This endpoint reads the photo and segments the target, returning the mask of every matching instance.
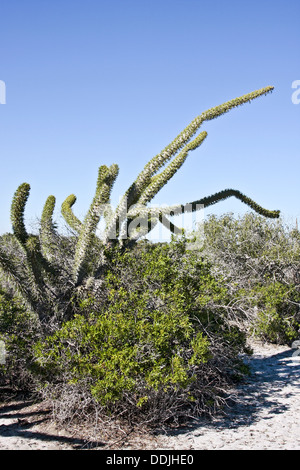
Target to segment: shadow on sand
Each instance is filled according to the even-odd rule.
[[[294,351],[289,349],[282,352],[266,357],[256,354],[252,357],[246,357],[244,361],[250,365],[251,374],[234,391],[235,397],[233,401],[228,395],[228,407],[212,419],[200,418],[192,421],[187,425],[171,430],[164,430],[164,434],[168,436],[184,434],[200,428],[211,429],[237,429],[241,426],[249,426],[261,418],[262,411],[265,419],[269,419],[276,414],[280,414],[288,409],[288,400],[289,396],[300,393],[300,357],[293,357]],[[103,443],[95,443],[82,439],[41,432],[29,429],[49,419],[49,412],[41,410],[31,410],[29,401],[22,401],[0,406],[0,417],[2,421],[8,418],[8,423],[0,425],[0,436],[15,436],[21,438],[52,442],[59,444],[66,444],[75,449],[90,449],[94,447],[100,448],[107,445]],[[13,418],[14,422],[10,422]]]
[[[7,423],[0,425],[0,437],[13,437],[22,438],[29,442],[31,440],[50,443],[65,444],[74,449],[90,449],[96,447],[101,447],[106,445],[98,442],[96,443],[90,442],[85,439],[65,436],[57,434],[51,434],[51,432],[43,432],[31,429],[35,426],[49,420],[50,412],[46,410],[30,410],[30,406],[35,403],[28,401],[23,401],[5,405],[0,407],[0,418],[2,422],[7,419]]]
[[[181,428],[167,432],[166,435],[177,435],[189,432],[202,427],[221,430],[227,428],[236,429],[242,426],[248,426],[256,422],[260,418],[262,410],[264,413],[264,419],[269,419],[276,414],[280,414],[284,412],[288,409],[288,400],[283,404],[280,398],[284,397],[287,398],[293,394],[300,394],[300,365],[299,358],[293,357],[294,350],[289,349],[277,354],[267,357],[256,355],[246,358],[245,362],[249,364],[251,372],[249,377],[241,384],[237,388],[234,399],[228,398],[228,407],[223,410],[220,414],[211,419],[205,418],[200,418]],[[286,387],[293,384],[293,388]]]

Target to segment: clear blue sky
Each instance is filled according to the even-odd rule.
[[[103,164],[119,163],[120,173],[114,188],[112,202],[116,203],[147,162],[173,139],[194,117],[209,108],[246,93],[268,85],[275,86],[275,91],[204,125],[208,137],[203,145],[191,154],[182,168],[152,202],[159,204],[187,203],[226,188],[238,189],[268,209],[279,209],[287,220],[300,221],[299,185],[300,165],[300,105],[292,104],[292,82],[300,79],[300,0],[208,0],[1,0],[0,46],[1,50],[0,77],[6,84],[6,104],[0,104],[1,208],[0,233],[11,231],[10,204],[16,188],[24,181],[32,185],[25,218],[29,224],[40,216],[46,198],[53,193],[57,199],[56,218],[59,222],[61,202],[72,192],[77,195],[74,211],[79,218],[84,216],[93,197],[98,167]],[[242,203],[231,198],[212,207],[207,213],[233,212],[237,215],[249,210]]]

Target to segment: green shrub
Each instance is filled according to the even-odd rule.
[[[218,278],[222,277],[232,299],[231,305],[232,309],[231,313],[240,325],[243,323],[249,332],[266,341],[288,344],[299,335],[300,317],[300,291],[299,287],[300,275],[300,235],[298,230],[285,224],[282,219],[271,221],[252,213],[248,213],[241,217],[236,218],[231,214],[226,214],[220,217],[213,216],[206,218],[204,231],[205,235],[203,255],[212,263],[214,273]]]
[[[39,326],[34,316],[26,310],[19,300],[12,297],[2,289],[0,292],[0,340],[4,341],[6,354],[5,362],[0,369],[0,382],[16,389],[23,389],[21,391],[32,390],[33,384],[33,377],[30,371],[30,367],[33,356],[33,347],[40,336]]]
[[[300,318],[299,311],[300,295],[295,286],[288,286],[278,282],[271,282],[270,284],[264,285],[257,285],[252,291],[253,298],[256,300],[257,312],[257,316],[254,323],[253,328],[255,335],[267,341],[280,344],[288,344],[298,337],[298,333],[300,326]]]
[[[124,393],[133,392],[136,405],[144,399],[148,389],[158,390],[162,388],[167,392],[170,388],[174,389],[188,386],[194,378],[189,375],[189,366],[196,363],[206,362],[208,357],[209,341],[200,334],[192,338],[193,329],[187,316],[182,318],[177,312],[171,310],[167,313],[157,310],[149,312],[146,305],[148,298],[139,299],[134,295],[129,295],[121,289],[114,296],[114,304],[109,311],[100,316],[93,314],[87,319],[80,316],[69,322],[55,335],[47,340],[40,352],[40,364],[46,363],[53,375],[54,369],[62,375],[69,374],[69,379],[74,383],[88,377],[91,381],[91,391],[97,401],[106,404],[122,399]],[[135,312],[130,311],[133,302]],[[45,359],[45,345],[48,349]],[[138,384],[144,384],[140,391]]]
[[[86,294],[76,300],[80,306],[82,313],[63,325],[55,334],[40,342],[36,348],[36,372],[43,377],[42,382],[48,384],[48,391],[54,390],[59,384],[82,389],[84,384],[85,390],[107,413],[116,410],[124,416],[137,421],[143,419],[156,424],[187,414],[193,409],[196,414],[210,410],[223,399],[224,389],[241,371],[237,354],[245,349],[245,337],[239,330],[228,325],[220,302],[227,302],[226,291],[211,275],[209,265],[195,254],[188,251],[183,241],[168,245],[139,245],[136,250],[121,252],[117,249],[111,257],[101,289],[102,299],[97,301],[97,293],[93,296]]]

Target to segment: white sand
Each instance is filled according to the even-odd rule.
[[[177,430],[173,435],[159,435],[146,440],[140,438],[134,439],[121,447],[123,449],[198,450],[222,449],[241,450],[300,450],[300,357],[293,356],[294,351],[285,346],[277,346],[254,344],[254,356],[249,360],[252,370],[252,376],[238,390],[239,401],[230,409],[225,417],[220,416],[211,421],[200,420],[188,429]],[[84,440],[70,435],[67,430],[60,430],[48,421],[44,421],[43,409],[38,406],[17,402],[0,405],[0,450],[64,450],[80,448],[84,445]],[[117,446],[110,449],[120,449]],[[100,445],[98,449],[105,448]]]
[[[161,439],[162,449],[183,449],[206,450],[214,449],[231,450],[300,450],[300,356],[294,357],[295,351],[283,346],[264,346],[257,344],[254,347],[254,354],[250,362],[252,369],[252,375],[244,385],[239,388],[238,393],[239,403],[233,406],[225,417],[219,417],[208,423],[201,421],[191,430]]]

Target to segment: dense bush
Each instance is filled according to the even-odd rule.
[[[277,343],[289,343],[299,335],[300,317],[300,234],[298,230],[285,224],[282,219],[271,221],[252,213],[248,213],[242,217],[236,218],[231,214],[226,214],[220,217],[210,216],[205,222],[205,234],[203,255],[212,263],[214,275],[223,277],[224,287],[227,286],[231,296],[232,315],[234,315],[238,324],[244,323],[254,334],[262,339]]]
[[[107,247],[103,253],[104,262],[97,279],[92,276],[79,286],[68,285],[69,292],[62,305],[67,317],[53,311],[39,317],[24,307],[8,289],[0,294],[0,339],[4,339],[8,353],[6,365],[2,366],[0,376],[12,385],[31,389],[52,401],[57,417],[63,420],[78,419],[92,415],[107,419],[133,423],[144,423],[152,426],[177,421],[184,417],[210,413],[224,404],[228,389],[247,372],[241,358],[242,353],[249,352],[247,341],[249,333],[270,342],[289,344],[298,335],[300,294],[299,284],[300,242],[299,232],[286,227],[281,220],[272,222],[251,213],[236,219],[230,213],[218,218],[212,215],[205,220],[203,247],[199,250],[190,250],[190,241],[181,238],[166,244],[139,243],[129,249]],[[73,239],[62,238],[61,249],[64,260],[68,262]],[[1,243],[11,249],[11,239],[6,238]],[[54,292],[57,296],[62,289],[60,284]]]
[[[28,312],[20,302],[3,290],[0,290],[0,339],[5,343],[5,363],[0,368],[0,384],[6,385],[16,390],[21,389],[24,391],[34,390],[34,378],[30,371],[31,366],[33,359],[33,348],[40,337],[40,328],[38,323],[32,313]]]
[[[80,390],[85,402],[90,403],[86,396],[92,397],[101,406],[102,414],[115,413],[136,422],[142,421],[155,424],[213,410],[224,398],[224,390],[242,374],[242,364],[237,354],[246,350],[245,335],[227,321],[225,305],[228,301],[227,290],[210,274],[210,266],[196,254],[187,250],[185,242],[176,242],[169,245],[154,245],[141,244],[134,250],[111,253],[102,285],[100,298],[87,292],[78,300],[82,313],[67,323],[54,334],[38,344],[36,349],[37,369],[47,383],[46,392],[48,396],[55,394],[58,401],[69,395],[67,389]]]

